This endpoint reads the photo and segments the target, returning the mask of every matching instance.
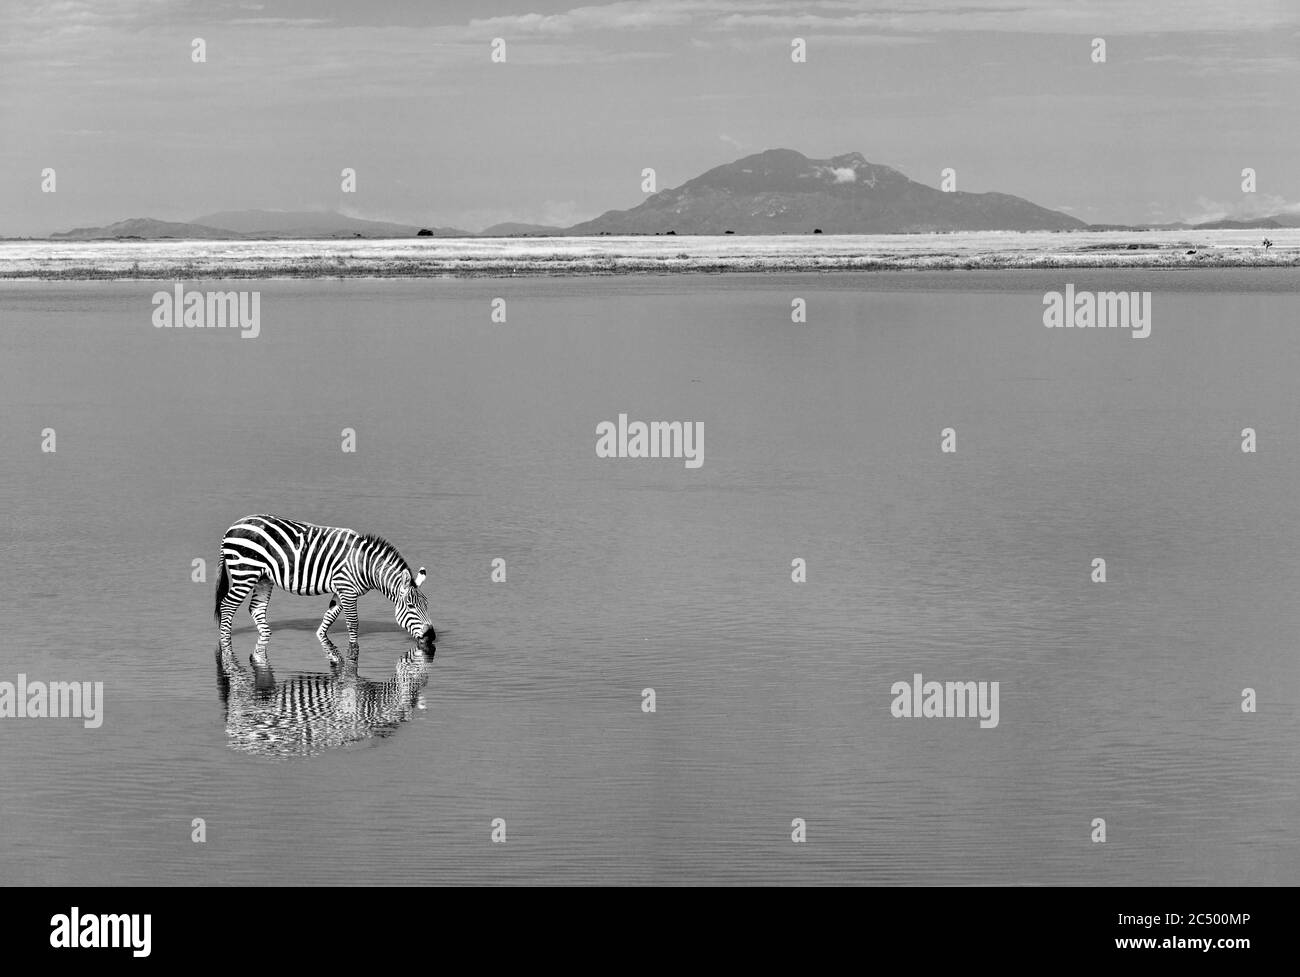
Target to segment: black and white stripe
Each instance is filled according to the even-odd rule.
[[[425,596],[419,589],[426,576],[424,568],[414,572],[393,545],[379,536],[359,534],[351,529],[321,526],[268,515],[249,515],[231,526],[223,539],[215,608],[222,641],[230,640],[234,612],[246,598],[250,598],[249,609],[263,641],[271,635],[265,616],[273,586],[301,596],[334,594],[317,633],[322,642],[340,612],[344,615],[351,645],[358,641],[357,599],[371,590],[378,590],[394,603],[397,624],[415,639],[431,641],[435,638]]]

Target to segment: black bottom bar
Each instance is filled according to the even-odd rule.
[[[1205,960],[1223,966],[1284,955],[1295,937],[1287,933],[1294,893],[1283,889],[877,889],[777,891],[745,889],[618,890],[484,891],[433,889],[11,889],[1,924],[7,961],[140,967],[201,962],[232,951],[251,961],[338,964],[346,947],[381,947],[384,967],[421,964],[455,947],[494,960],[514,951],[539,963],[563,947],[564,958],[612,962],[619,959],[680,960],[687,940],[691,955],[718,951],[734,958],[786,951],[802,956],[807,965],[846,951],[856,960],[929,968],[935,965],[980,967],[1019,962],[1131,961],[1142,966]]]

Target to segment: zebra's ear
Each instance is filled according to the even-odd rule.
[[[413,581],[413,586],[418,587],[420,586],[426,578],[426,572],[424,567],[420,567]]]

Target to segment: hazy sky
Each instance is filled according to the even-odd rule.
[[[565,224],[640,202],[641,168],[655,167],[662,189],[748,153],[784,146],[818,157],[856,151],[933,186],[953,166],[960,190],[1010,192],[1089,221],[1138,222],[1271,213],[1300,204],[1300,0],[631,0],[577,7],[562,0],[200,0],[61,0],[46,3],[0,0],[0,236],[35,234],[134,217],[184,220],[223,208],[336,209],[356,216],[475,230],[503,219]],[[808,63],[792,64],[789,44],[796,35],[808,41]],[[340,192],[342,168],[357,169],[357,193]],[[1241,170],[1257,170],[1258,193],[1241,193]],[[1089,60],[1094,36],[1107,39],[1106,64]],[[57,171],[57,193],[41,193],[41,170]],[[191,40],[205,39],[207,63],[191,61]],[[489,59],[495,37],[506,40],[506,63]]]

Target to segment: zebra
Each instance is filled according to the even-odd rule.
[[[265,657],[265,643],[259,641],[250,669],[239,662],[229,644],[219,644],[216,651],[218,693],[225,710],[226,730],[232,750],[274,758],[307,756],[374,737],[388,737],[418,709],[424,709],[423,694],[433,659],[432,646],[418,642],[396,662],[392,678],[382,683],[357,676],[359,655],[332,656],[330,673],[302,674],[277,682]]]
[[[352,647],[358,644],[357,599],[367,592],[377,589],[393,603],[396,623],[414,639],[431,644],[435,638],[425,594],[419,589],[426,577],[425,567],[414,572],[392,544],[375,534],[362,535],[348,528],[327,527],[266,515],[250,515],[234,523],[223,537],[214,611],[222,643],[229,643],[235,610],[251,595],[249,609],[263,643],[271,636],[266,614],[273,585],[302,596],[333,595],[316,634],[328,648],[327,631],[342,612]]]

